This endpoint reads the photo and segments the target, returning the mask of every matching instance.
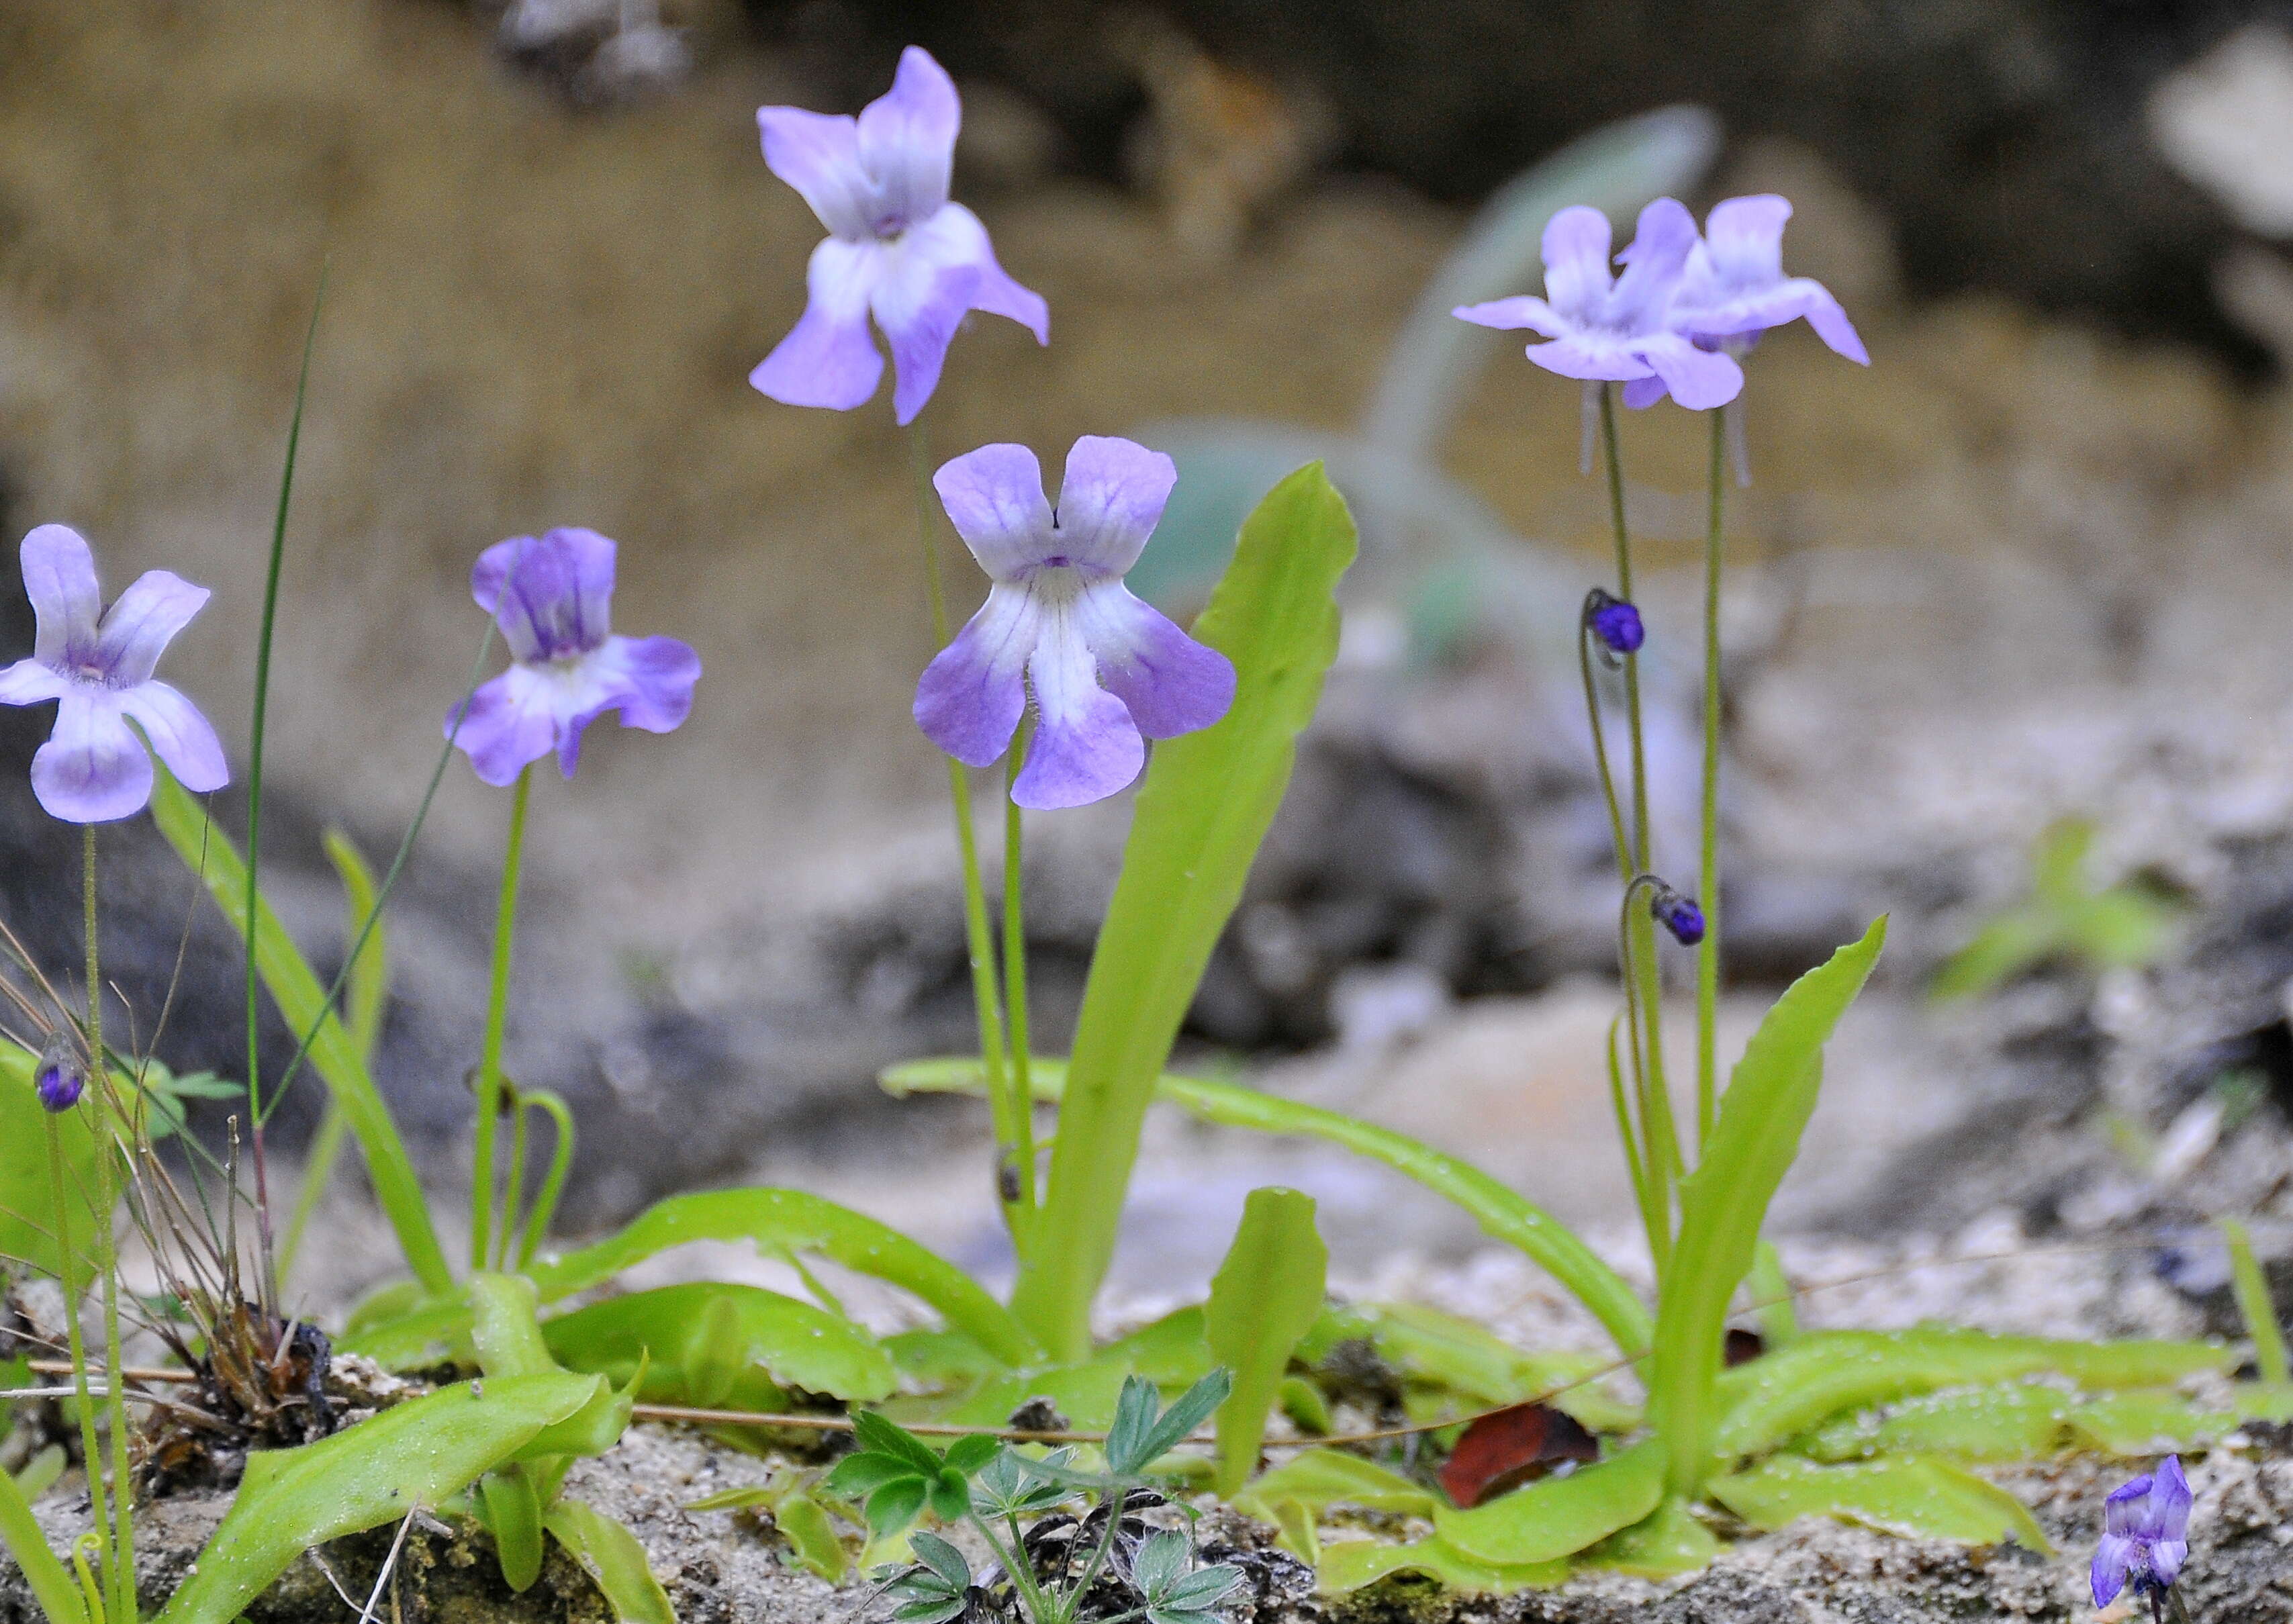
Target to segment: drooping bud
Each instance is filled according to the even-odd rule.
[[[35,1090],[43,1108],[55,1115],[75,1107],[85,1089],[85,1073],[68,1033],[61,1029],[51,1036],[42,1053],[34,1075]]]
[[[1584,624],[1613,654],[1629,654],[1640,649],[1645,641],[1645,628],[1638,610],[1633,603],[1617,598],[1596,586],[1587,594],[1584,612]]]
[[[1684,946],[1693,946],[1701,941],[1706,931],[1706,922],[1702,910],[1694,901],[1667,885],[1658,883],[1651,890],[1649,906],[1652,917]]]

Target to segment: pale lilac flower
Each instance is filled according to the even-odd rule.
[[[1456,317],[1488,327],[1533,330],[1552,342],[1527,346],[1528,360],[1560,376],[1593,382],[1641,382],[1697,410],[1718,407],[1735,398],[1742,384],[1742,373],[1733,358],[1699,347],[1667,320],[1676,291],[1697,238],[1692,215],[1675,199],[1659,198],[1642,210],[1633,241],[1620,256],[1626,264],[1621,276],[1612,275],[1609,222],[1599,210],[1580,205],[1562,209],[1549,221],[1543,235],[1545,297],[1518,296],[1456,309]]]
[[[145,740],[186,788],[204,794],[229,782],[224,751],[213,728],[182,693],[154,677],[155,664],[169,642],[207,602],[210,593],[164,570],[145,572],[104,613],[93,554],[82,536],[65,526],[51,524],[33,529],[20,545],[25,587],[36,613],[35,653],[0,672],[0,704],[60,702],[54,729],[30,764],[33,789],[43,808],[58,820],[86,825],[129,817],[148,804],[154,778]]]
[[[1793,206],[1780,195],[1762,194],[1727,199],[1715,206],[1707,217],[1705,233],[1691,250],[1666,316],[1666,323],[1705,348],[1746,352],[1764,331],[1804,318],[1831,351],[1860,365],[1869,365],[1868,352],[1838,301],[1818,280],[1785,276],[1780,264],[1781,238]],[[1667,392],[1661,378],[1627,384],[1624,397],[1628,407],[1653,405]]]
[[[688,715],[701,663],[688,644],[667,636],[629,638],[609,632],[617,546],[611,539],[587,529],[561,528],[536,537],[515,537],[484,550],[472,572],[472,595],[496,620],[515,663],[474,691],[465,716],[458,704],[447,715],[446,730],[483,781],[498,786],[512,785],[527,765],[555,750],[563,777],[575,775],[583,730],[606,710],[619,710],[622,725],[660,733],[675,730]]]
[[[751,385],[773,399],[795,405],[850,409],[873,397],[884,365],[868,330],[871,314],[890,344],[895,370],[895,415],[901,424],[910,422],[932,395],[958,324],[973,309],[1008,317],[1048,343],[1048,305],[1002,271],[977,215],[949,199],[952,153],[961,114],[957,92],[946,72],[920,47],[904,50],[891,90],[856,117],[822,115],[787,106],[758,110],[764,155],[772,171],[802,194],[831,236],[814,251],[807,271],[808,307],[796,327],[750,375]]]
[[[1057,507],[1045,501],[1041,465],[1025,446],[993,443],[950,461],[933,481],[952,523],[993,582],[986,603],[922,674],[912,711],[920,726],[943,750],[970,766],[986,766],[1003,754],[1018,725],[1032,686],[1039,723],[1011,798],[1025,808],[1082,805],[1114,794],[1135,780],[1144,763],[1144,738],[1167,738],[1209,726],[1225,715],[1236,694],[1236,670],[1225,656],[1197,642],[1122,585],[1163,511],[1177,476],[1171,458],[1123,439],[1084,436],[1070,450]]]
[[[2153,1612],[2158,1600],[2175,1584],[2188,1554],[2187,1527],[2193,1498],[2177,1457],[2169,1454],[2153,1474],[2135,1478],[2107,1496],[2104,1531],[2091,1565],[2090,1582],[2095,1606],[2107,1607],[2129,1583],[2136,1596],[2151,1596]]]

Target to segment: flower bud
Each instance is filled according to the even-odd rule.
[[[85,1090],[86,1078],[68,1034],[61,1030],[51,1037],[42,1053],[34,1075],[35,1090],[42,1106],[50,1113],[60,1114],[76,1106]]]
[[[1630,654],[1641,647],[1645,640],[1645,628],[1636,606],[1596,587],[1587,595],[1584,613],[1584,623],[1613,654]]]
[[[1693,946],[1701,941],[1706,931],[1706,922],[1701,909],[1692,901],[1667,886],[1659,885],[1651,893],[1649,908],[1652,917],[1684,946]]]

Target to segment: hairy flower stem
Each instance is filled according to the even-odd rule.
[[[1020,1131],[1019,1116],[1029,1106],[1013,1091],[1002,1012],[998,1000],[996,956],[978,854],[969,780],[963,764],[950,756],[947,767],[965,893],[966,935],[986,1088],[996,1144],[999,1186],[1004,1159],[1017,1154]],[[936,648],[947,646],[950,624],[939,559],[935,497],[930,481],[930,451],[921,415],[910,424],[911,460],[920,549],[924,562]],[[1002,1201],[1006,1221],[1023,1266],[1027,1256],[1025,1224],[1015,1201]]]
[[[1020,772],[1032,730],[1023,723],[1008,755],[1005,804],[1003,963],[1013,1096],[1018,1205],[1031,1223],[1037,1210],[1036,1156],[1033,1134],[1029,1010],[1025,929],[1022,809],[1010,798],[1009,786]]]
[[[92,1396],[80,1313],[82,1288],[71,1232],[69,1210],[70,1181],[62,1151],[60,1119],[50,1114],[46,1121],[60,1281],[62,1289],[68,1346],[93,1526],[101,1530],[109,1521],[106,1493],[101,1466],[102,1458],[96,1422],[97,1407]],[[105,1566],[106,1584],[111,1582],[109,1560]]]
[[[488,1267],[497,1202],[496,1132],[502,1095],[500,1060],[504,1039],[516,908],[531,779],[531,765],[521,771],[515,788],[508,836],[498,902],[487,1018],[477,1085],[477,1107],[473,1165],[471,1267],[474,1272]]]
[[[87,1096],[94,1118],[95,1166],[96,1261],[101,1272],[106,1378],[104,1410],[112,1448],[111,1538],[103,1560],[112,1619],[132,1621],[136,1617],[131,1515],[133,1495],[129,1466],[129,1434],[126,1412],[117,1261],[108,1228],[117,1199],[110,1120],[117,1113],[102,1036],[100,948],[98,931],[96,825],[83,824],[83,915],[91,1089]],[[77,1327],[77,1294],[68,1284],[65,1296],[72,1324],[73,1357],[83,1413],[83,1439],[94,1525],[103,1528],[106,1510],[100,1486],[101,1458],[93,1447],[93,1410],[88,1406],[85,1360]],[[60,1247],[69,1267],[69,1242],[60,1225],[65,1208],[60,1152],[54,1168],[59,1187]]]
[[[1698,905],[1704,918],[1704,934],[1697,951],[1697,1143],[1699,1159],[1714,1129],[1717,1095],[1716,1014],[1721,929],[1718,854],[1718,813],[1722,701],[1720,602],[1723,554],[1723,508],[1728,444],[1728,414],[1724,409],[1711,412],[1708,480],[1708,520],[1706,553]]]
[[[1622,957],[1629,999],[1634,983],[1646,990],[1634,1057],[1643,1105],[1644,1163],[1652,1180],[1664,1193],[1660,1208],[1670,1224],[1671,1192],[1684,1173],[1663,1063],[1661,991],[1652,918],[1626,909]],[[1650,827],[1645,740],[1636,652],[1623,654],[1626,711],[1633,774],[1630,874],[1636,876],[1650,871]],[[1631,550],[1613,384],[1602,384],[1598,402],[1610,505],[1619,597],[1633,602]],[[1669,1248],[1650,1240],[1659,1256]]]

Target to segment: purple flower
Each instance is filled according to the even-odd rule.
[[[903,52],[892,89],[853,118],[775,106],[758,111],[765,158],[774,173],[802,194],[831,236],[814,251],[807,271],[808,307],[796,327],[749,376],[754,388],[786,403],[849,410],[873,397],[883,362],[867,330],[871,313],[888,341],[896,371],[894,402],[898,423],[910,423],[933,393],[957,326],[974,308],[1012,319],[1048,343],[1048,305],[1002,271],[977,215],[949,199],[952,160],[961,110],[952,81],[928,53],[912,45]]]
[[[515,663],[474,692],[465,717],[458,704],[447,715],[446,729],[484,782],[510,786],[527,765],[555,749],[563,774],[570,780],[577,770],[582,731],[604,711],[619,709],[622,724],[659,733],[674,731],[688,715],[701,664],[689,645],[667,636],[632,638],[609,634],[616,549],[612,540],[587,529],[561,528],[539,537],[515,537],[484,550],[472,572],[472,594],[480,606],[494,615]]]
[[[21,569],[36,621],[35,653],[0,672],[0,703],[22,706],[54,699],[60,704],[53,733],[32,759],[31,783],[42,807],[56,819],[86,825],[129,817],[147,805],[154,780],[145,739],[186,788],[204,794],[228,783],[227,764],[217,734],[184,694],[153,676],[157,661],[171,640],[204,607],[211,594],[165,570],[146,571],[100,618],[101,590],[91,551],[79,533],[53,523],[34,529],[20,545]]]
[[[1640,649],[1646,639],[1643,622],[1636,606],[1596,587],[1588,594],[1584,613],[1584,625],[1615,654],[1629,654]]]
[[[1837,300],[1819,281],[1785,276],[1780,265],[1781,238],[1793,206],[1780,195],[1762,194],[1728,199],[1715,206],[1707,217],[1705,235],[1693,247],[1673,295],[1666,323],[1706,349],[1747,351],[1763,331],[1804,318],[1830,350],[1863,366],[1870,364],[1867,350]],[[1653,404],[1667,392],[1660,377],[1626,384],[1625,403],[1637,408]]]
[[[1589,381],[1648,382],[1658,397],[1667,390],[1683,405],[1697,409],[1718,407],[1735,398],[1742,384],[1742,373],[1733,358],[1699,347],[1666,319],[1697,237],[1691,214],[1675,199],[1658,198],[1641,212],[1635,238],[1621,255],[1626,270],[1612,277],[1609,223],[1599,210],[1580,205],[1561,210],[1545,225],[1543,240],[1546,297],[1517,296],[1455,310],[1462,319],[1500,329],[1529,328],[1552,342],[1528,345],[1528,360],[1560,376]]]
[[[1171,459],[1123,439],[1084,436],[1071,448],[1057,507],[1045,501],[1040,463],[1025,446],[992,443],[942,466],[934,481],[951,520],[993,583],[986,602],[921,675],[912,714],[924,732],[952,756],[973,767],[993,764],[1013,739],[1031,683],[1040,719],[1026,761],[1012,787],[1012,799],[1025,808],[1083,805],[1112,795],[1135,780],[1145,760],[1143,737],[1167,738],[1211,725],[1232,705],[1236,680],[1232,664],[1130,593],[1122,582],[1159,520],[1177,478]]]
[[[1651,893],[1649,906],[1652,917],[1684,946],[1696,946],[1706,933],[1704,913],[1695,902],[1667,885],[1657,884]]]
[[[85,1087],[85,1075],[66,1035],[60,1030],[49,1039],[38,1061],[34,1078],[36,1094],[42,1107],[52,1114],[59,1114],[72,1108],[81,1097]]]
[[[2187,1525],[2193,1499],[2177,1457],[2169,1454],[2153,1475],[2137,1476],[2107,1496],[2104,1531],[2089,1571],[2094,1605],[2105,1607],[2130,1583],[2135,1595],[2162,1596],[2175,1582],[2187,1556]]]

